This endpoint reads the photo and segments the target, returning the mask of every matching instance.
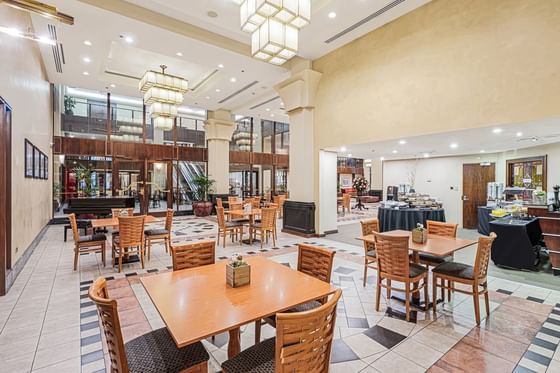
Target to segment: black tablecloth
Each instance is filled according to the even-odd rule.
[[[426,226],[426,221],[429,220],[445,222],[445,216],[444,209],[424,209],[412,208],[396,209],[380,207],[378,211],[378,216],[381,232],[384,232],[392,230],[409,230],[415,229],[418,222]]]
[[[496,220],[496,218],[490,215],[493,209],[492,207],[480,206],[478,208],[478,231],[480,234],[488,236],[490,232],[490,228],[489,223],[492,221]]]
[[[497,237],[493,244],[491,255],[493,262],[497,265],[518,269],[534,270],[536,261],[538,257],[538,251],[534,248],[541,243],[542,233],[537,217],[523,220],[509,218],[495,219],[489,223],[490,231],[496,233]]]

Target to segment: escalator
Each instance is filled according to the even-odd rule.
[[[195,185],[194,180],[197,176],[204,175],[203,165],[191,162],[179,161],[175,166],[178,171],[173,173],[173,181],[174,185],[177,185],[177,177],[179,174],[179,194],[182,201],[192,201],[193,193],[195,189]]]

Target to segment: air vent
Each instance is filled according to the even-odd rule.
[[[265,105],[280,98],[280,96],[276,96],[270,99],[255,105],[249,108],[251,109],[249,110],[253,110],[260,107]]]
[[[344,30],[333,36],[325,41],[326,45],[338,39],[354,30],[363,25],[378,17],[397,6],[400,4],[405,2],[407,0],[395,0],[390,3],[372,14],[361,20]]]
[[[129,79],[140,80],[140,77],[138,77],[126,74],[113,71],[105,70],[104,72],[109,75],[110,75],[127,78]]]
[[[195,91],[201,87],[211,79],[219,70],[217,69],[210,73],[199,82],[195,85],[192,87],[191,91]]]
[[[253,82],[247,85],[236,91],[230,95],[219,101],[220,104],[224,103],[227,101],[240,94],[257,84],[260,83],[257,81],[253,81]]]
[[[49,23],[48,28],[49,35],[51,39],[56,41],[56,44],[52,48],[53,57],[55,68],[58,73],[62,73],[62,65],[65,64],[63,51],[62,44],[58,42],[56,28],[54,25],[50,24]]]

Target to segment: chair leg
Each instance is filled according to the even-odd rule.
[[[367,286],[366,285],[367,276],[368,264],[367,258],[364,258],[364,268],[363,283],[363,287]]]
[[[437,277],[432,271],[433,281],[432,279],[432,284],[433,290],[432,288],[433,298],[433,311],[434,315],[436,313],[437,305]]]
[[[103,242],[102,247],[102,258],[103,266],[106,267],[106,246],[105,242]]]
[[[410,285],[407,281],[405,284],[405,302],[406,320],[407,322],[410,321]]]
[[[223,233],[223,248],[227,247],[226,246],[227,232],[227,231],[228,230],[224,230]]]
[[[118,272],[120,273],[122,270],[122,250],[119,250],[118,265]]]
[[[151,254],[151,240],[149,237],[147,241],[147,245],[148,243],[147,248],[147,252],[148,260],[150,260]]]
[[[426,276],[424,279],[424,301],[426,310],[428,310],[429,304],[429,296],[428,294],[429,290],[428,281],[429,283],[428,274],[426,274]]]
[[[262,320],[260,319],[255,321],[255,345],[259,343],[260,343],[261,336],[261,332]]]
[[[75,252],[74,259],[74,271],[78,270],[77,269],[79,253],[79,251],[78,247],[75,246],[74,251]]]
[[[271,232],[273,243],[273,247],[276,247],[276,238],[273,231]]]
[[[484,284],[484,295],[485,301],[486,315],[489,316],[490,314],[489,297],[487,286],[487,284]]]
[[[477,325],[480,325],[480,313],[479,300],[478,285],[474,284],[472,288],[473,290],[473,296],[475,312],[475,317]]]
[[[260,244],[261,249],[263,249],[263,242],[265,239],[265,232],[266,231],[262,230],[261,229],[260,234],[261,237]]]
[[[389,302],[391,298],[391,280],[389,279],[387,279],[387,301],[389,305]]]
[[[376,291],[376,306],[375,306],[377,313],[379,310],[381,293],[382,289],[381,284],[381,279],[379,273],[379,271],[377,276]]]
[[[218,228],[217,240],[217,244],[219,247],[220,241],[220,233],[221,233],[219,229]]]
[[[440,294],[443,302],[444,300],[445,302],[445,286],[446,280],[442,279],[440,281],[441,287]]]
[[[240,234],[239,243],[240,247],[243,243],[243,225],[241,225],[240,230]]]
[[[145,251],[144,247],[140,247],[140,256],[142,268],[143,269],[145,268],[144,251]],[[149,253],[148,256],[149,258]]]

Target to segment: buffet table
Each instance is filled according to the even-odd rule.
[[[491,258],[495,265],[516,269],[535,270],[538,258],[538,250],[535,248],[540,244],[542,237],[542,232],[537,218],[520,219],[506,218],[502,218],[489,222],[490,232],[496,233],[497,237],[493,244],[491,251]]]
[[[478,209],[478,232],[483,235],[488,236],[490,233],[490,227],[489,222],[493,221],[497,219],[491,215],[490,215],[493,209],[492,207],[483,206],[479,206]]]
[[[378,212],[378,216],[380,227],[380,231],[383,232],[394,230],[410,230],[415,229],[418,223],[422,224],[426,227],[426,221],[429,220],[445,222],[445,214],[444,209],[440,208],[435,209],[429,208],[402,208],[398,209],[382,207],[379,207]]]

